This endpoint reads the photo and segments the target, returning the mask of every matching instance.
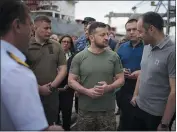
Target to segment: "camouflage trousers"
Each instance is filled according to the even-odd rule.
[[[79,110],[78,115],[78,117],[76,127],[77,131],[116,131],[116,117],[114,113],[114,110],[109,111],[97,112],[83,111]]]

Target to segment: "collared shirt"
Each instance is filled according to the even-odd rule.
[[[133,72],[137,70],[140,70],[140,65],[142,57],[143,51],[144,46],[142,42],[139,43],[139,44],[134,47],[132,45],[130,41],[123,43],[120,47],[117,52],[122,62],[123,67],[131,70],[131,72]]]
[[[28,63],[33,71],[37,79],[39,85],[43,85],[47,84],[51,82],[55,79],[58,74],[57,70],[56,70],[59,66],[66,65],[66,58],[64,52],[61,47],[61,46],[58,42],[51,40],[51,39],[47,41],[42,45],[39,43],[33,38],[32,38],[30,42],[28,50],[25,54],[26,54],[28,61]]]
[[[0,41],[1,45],[1,98],[1,125],[0,127],[2,131],[6,131],[7,130],[11,131],[20,130],[40,130],[44,129],[49,126],[48,125],[48,124],[45,117],[43,108],[40,99],[39,95],[37,82],[35,77],[32,71],[28,68],[18,63],[7,54],[8,51],[17,57],[22,61],[25,62],[26,59],[24,55],[16,48],[11,44],[5,41],[2,40]]]
[[[90,44],[85,35],[83,35],[77,39],[75,43],[75,50],[78,52],[83,51],[81,50],[87,49],[90,45]]]
[[[176,78],[176,45],[170,40],[169,36],[164,38],[159,44],[153,47],[150,45],[146,45],[144,48],[143,55],[141,63],[141,67],[140,82],[138,96],[136,100],[137,104],[138,104],[139,108],[148,113],[155,116],[163,116],[166,105],[170,91],[169,77],[170,78]]]

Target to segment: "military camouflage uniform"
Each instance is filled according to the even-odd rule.
[[[116,116],[114,115],[114,111],[112,110],[110,111],[96,112],[83,111],[79,110],[77,123],[76,126],[77,131],[115,131],[116,129]]]

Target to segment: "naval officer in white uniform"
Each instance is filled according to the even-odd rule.
[[[1,11],[0,16],[1,23],[0,25],[0,29],[1,61],[1,90],[0,88],[1,94],[1,112],[0,116],[1,120],[0,125],[0,130],[4,131],[9,130],[13,131],[18,130],[62,130],[61,126],[54,125],[49,127],[46,119],[42,105],[40,100],[37,82],[35,77],[33,73],[25,62],[26,59],[22,52],[28,47],[28,43],[30,38],[31,28],[31,20],[29,16],[29,12],[27,8],[21,1],[13,0],[2,0],[0,7]]]

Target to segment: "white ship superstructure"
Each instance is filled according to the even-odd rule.
[[[31,9],[32,15],[36,15],[35,16],[39,14],[41,15],[42,14],[55,18],[56,18],[68,21],[75,21],[75,4],[78,2],[75,0],[65,0],[57,1],[53,1],[39,0],[41,1],[33,0],[27,0],[28,6],[32,7]]]

